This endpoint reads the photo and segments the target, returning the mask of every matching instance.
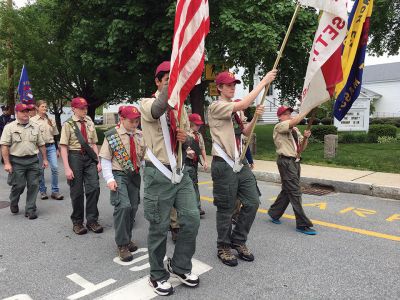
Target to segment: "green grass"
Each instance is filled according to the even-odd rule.
[[[302,155],[302,162],[307,164],[336,167],[343,167],[364,170],[395,173],[400,173],[400,144],[339,144],[336,158],[328,160],[323,158],[324,150],[324,144],[310,144]],[[272,137],[273,125],[258,125],[255,130],[257,137],[257,153],[254,159],[265,160],[276,160],[275,148]],[[302,132],[306,126],[299,126],[299,128]]]

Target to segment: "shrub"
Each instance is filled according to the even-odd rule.
[[[393,125],[397,127],[400,127],[400,118],[371,118],[370,121],[370,125],[381,124],[386,124]]]
[[[244,113],[247,118],[248,123],[249,122],[253,119],[256,108],[255,106],[249,106],[245,111]]]
[[[316,118],[315,117],[312,123],[312,125],[319,125],[320,123],[320,119]],[[310,119],[309,117],[308,122],[311,122],[311,118]]]
[[[397,138],[389,136],[380,136],[382,137],[378,137],[377,142],[380,144],[388,144],[399,143],[400,140]]]
[[[311,128],[312,134],[316,140],[324,141],[324,136],[330,134],[337,134],[337,129],[335,126],[331,125],[319,125]]]
[[[373,135],[375,135],[379,137],[383,136],[387,136],[396,137],[397,130],[395,126],[386,124],[381,124],[383,125],[376,124],[378,125],[372,125],[370,126],[368,134]]]
[[[299,122],[299,125],[306,125],[307,124],[307,120],[305,118],[303,119]]]
[[[339,143],[347,144],[358,143],[366,143],[371,142],[367,133],[345,133],[339,136]]]
[[[333,119],[331,118],[322,118],[321,120],[321,124],[324,125],[332,125],[333,123]]]

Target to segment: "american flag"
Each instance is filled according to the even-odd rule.
[[[181,109],[185,100],[192,89],[200,79],[204,68],[205,48],[205,38],[209,31],[210,26],[208,0],[177,0],[175,20],[173,44],[171,58],[171,66],[168,93],[170,106],[175,108],[178,112],[178,117],[180,119]]]

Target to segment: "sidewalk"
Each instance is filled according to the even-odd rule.
[[[301,182],[303,186],[308,186],[314,184],[332,186],[336,192],[353,193],[400,200],[400,174],[387,173],[339,168],[317,166],[301,164]],[[280,178],[278,169],[275,161],[270,161],[254,160],[255,168],[253,171],[257,179],[269,182],[280,183]],[[213,158],[208,156],[207,158],[209,165]]]

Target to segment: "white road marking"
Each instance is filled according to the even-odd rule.
[[[143,256],[141,256],[129,262],[122,262],[118,256],[113,259],[114,262],[120,265],[125,266],[131,265],[137,262],[145,259],[149,257],[148,256],[147,254]],[[139,253],[143,253],[148,252],[148,249],[146,248],[139,248],[139,249],[131,254],[135,255]]]
[[[149,278],[150,277],[146,276],[107,294],[95,299],[98,300],[117,300],[132,299],[133,296],[137,300],[147,300],[155,298],[157,296],[148,283]],[[193,269],[193,273],[200,275],[212,269],[212,267],[195,259],[192,259]],[[181,284],[180,280],[170,277],[169,282],[175,287]]]
[[[88,295],[107,286],[112,284],[116,282],[117,281],[113,279],[109,279],[98,284],[94,284],[88,281],[79,275],[75,273],[72,274],[67,276],[65,276],[83,288],[83,290],[79,292],[67,297],[70,300],[75,300]]]
[[[2,299],[4,300],[34,300],[31,297],[25,294],[20,294],[7,298]]]

